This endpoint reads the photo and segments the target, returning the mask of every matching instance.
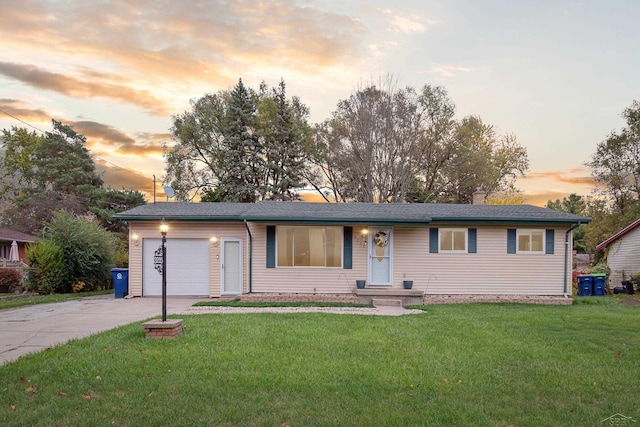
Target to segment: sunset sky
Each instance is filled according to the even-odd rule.
[[[609,133],[625,126],[620,113],[640,96],[640,3],[636,0],[583,1],[467,0],[436,1],[404,0],[192,1],[114,0],[88,1],[56,0],[0,0],[0,129],[13,126],[51,130],[51,117],[71,125],[89,139],[87,144],[107,182],[116,188],[132,188],[151,194],[154,174],[160,183],[164,174],[163,143],[171,144],[172,115],[188,110],[190,100],[235,85],[241,76],[246,86],[257,88],[262,80],[273,86],[283,77],[289,95],[296,95],[310,108],[312,124],[328,118],[339,100],[347,97],[360,85],[390,73],[401,86],[421,87],[426,83],[445,87],[457,108],[457,119],[473,113],[502,133],[513,133],[527,150],[531,167],[527,176],[516,183],[532,205],[574,193],[589,195],[594,186],[589,172],[583,165]]]

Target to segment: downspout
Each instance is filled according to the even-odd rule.
[[[253,293],[252,292],[252,262],[253,242],[253,238],[246,219],[244,219],[244,223],[247,231],[249,235],[249,294]]]
[[[564,297],[568,299],[568,265],[569,243],[569,237],[571,232],[582,224],[579,221],[577,224],[572,225],[569,229],[565,234],[565,249],[564,272]]]

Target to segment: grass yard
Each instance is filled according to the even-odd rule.
[[[579,304],[572,306],[543,306],[510,304],[428,305],[424,314],[392,317],[308,313],[199,315],[184,317],[184,334],[180,339],[164,341],[145,339],[140,322],[28,356],[0,367],[0,425],[83,426],[113,425],[122,426],[262,426],[339,425],[374,426],[437,425],[450,426],[601,426],[600,420],[619,413],[640,422],[640,333],[640,307],[628,305]]]

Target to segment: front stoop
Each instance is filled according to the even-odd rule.
[[[389,307],[403,307],[402,300],[396,299],[387,299],[373,298],[372,301],[373,306],[377,308],[382,306]]]
[[[399,306],[403,307],[407,305],[419,305],[423,304],[424,296],[424,292],[421,290],[408,290],[397,288],[387,288],[379,289],[365,288],[363,289],[355,289],[354,292],[361,304],[371,304],[375,305],[374,301],[381,300],[385,301],[390,300],[399,302]]]
[[[169,319],[164,322],[160,319],[155,319],[142,324],[144,330],[147,338],[158,339],[172,339],[180,337],[182,334],[182,319]]]

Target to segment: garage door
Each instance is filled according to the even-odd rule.
[[[167,295],[180,296],[209,296],[210,269],[209,246],[209,239],[167,239]],[[162,274],[155,268],[154,257],[156,251],[161,248],[161,239],[144,239],[143,244],[143,296],[162,296]]]

